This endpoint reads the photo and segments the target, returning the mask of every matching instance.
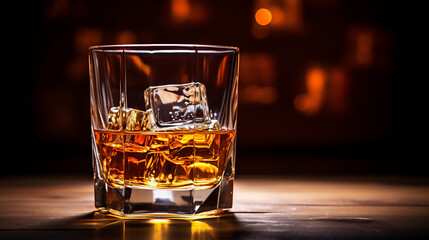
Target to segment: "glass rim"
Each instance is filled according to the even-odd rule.
[[[97,45],[91,46],[87,49],[91,52],[93,51],[118,50],[122,51],[125,50],[171,50],[174,48],[181,48],[185,50],[202,50],[207,49],[205,50],[221,51],[230,50],[237,53],[241,50],[239,48],[234,46],[220,45],[198,44],[109,44],[105,45]]]

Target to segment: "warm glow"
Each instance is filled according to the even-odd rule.
[[[255,19],[258,24],[262,26],[265,26],[271,23],[272,19],[272,14],[269,10],[265,8],[260,8],[255,14]]]
[[[312,115],[318,112],[322,106],[323,100],[324,100],[326,79],[323,69],[315,67],[311,69],[307,72],[306,79],[306,84],[307,94],[300,94],[295,97],[294,101],[294,105],[296,109],[308,115]]]
[[[172,0],[171,4],[172,10],[172,14],[175,18],[178,21],[182,21],[186,20],[189,16],[191,11],[190,4],[188,1],[189,0]]]
[[[269,33],[269,28],[264,27],[257,24],[254,24],[252,27],[251,32],[252,36],[257,39],[263,39],[268,37]]]
[[[127,44],[136,43],[137,41],[137,37],[135,33],[134,32],[125,30],[126,31],[121,31],[121,32],[117,34],[116,39],[116,43],[119,44]]]
[[[241,104],[261,104],[266,105],[275,103],[278,99],[278,90],[276,82],[277,80],[277,71],[274,57],[267,53],[263,52],[261,53],[243,53],[241,57],[240,68],[240,92],[239,96]]]
[[[295,96],[293,103],[297,110],[307,115],[314,115],[321,111],[323,106],[323,111],[328,111],[332,114],[339,115],[347,114],[348,102],[348,97],[349,79],[346,72],[340,68],[325,69],[317,67],[308,69],[305,81],[305,92]]]
[[[302,26],[302,0],[286,0],[285,2],[287,7],[283,8],[282,21],[284,29],[291,30],[300,30]],[[274,14],[273,13],[275,19],[276,18],[278,17]]]
[[[269,0],[255,0],[254,7],[255,11],[255,21],[251,30],[252,34],[255,38],[260,39],[266,38],[268,34],[268,29],[272,32],[297,32],[303,29],[302,4],[303,6],[302,0],[281,0],[277,1]]]
[[[305,94],[298,94],[294,99],[294,105],[296,109],[302,112],[307,111],[305,110],[309,109],[309,97]]]
[[[150,219],[149,222],[152,223],[169,223],[169,219]]]
[[[151,223],[152,223],[153,228],[152,231],[149,231],[150,234],[145,237],[146,239],[159,240],[166,239],[166,236],[169,231],[169,229],[170,221],[167,219],[152,219],[148,221]]]
[[[204,222],[200,221],[192,221],[191,226],[191,239],[193,240],[212,239],[216,239],[213,228],[208,224]]]
[[[321,92],[319,91],[323,89],[323,87],[325,80],[324,74],[321,68],[314,68],[308,72],[306,80],[307,86],[309,90],[310,93],[316,93]]]
[[[327,96],[327,101],[328,101],[331,112],[338,115],[344,114],[347,110],[347,106],[348,100],[347,102],[348,90],[348,79],[346,73],[342,69],[338,68],[332,70],[330,76],[330,81],[329,85],[330,87],[329,96]]]
[[[244,87],[241,93],[243,95],[242,98],[245,102],[249,103],[270,104],[274,103],[277,99],[277,89],[271,86],[259,86],[255,84],[251,84],[245,87]]]
[[[279,26],[283,24],[285,17],[284,11],[280,8],[276,6],[270,7],[271,10],[270,11],[272,15],[272,22],[271,22],[273,26],[275,25]]]
[[[97,45],[101,43],[103,38],[101,30],[96,28],[87,28],[83,27],[85,28],[78,28],[75,33],[74,36],[74,45],[75,49],[78,53],[85,54],[86,56],[89,47],[95,45]]]
[[[373,57],[373,45],[374,43],[372,35],[371,35],[367,33],[362,33],[357,35],[356,40],[356,62],[360,65],[367,65],[371,64]]]

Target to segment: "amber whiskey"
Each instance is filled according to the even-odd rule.
[[[204,189],[216,186],[220,181],[227,162],[227,157],[235,134],[234,130],[177,131],[165,132],[135,131],[103,130],[94,130],[94,135],[103,170],[104,177],[108,185],[116,188],[125,186],[130,187],[159,188],[169,189],[178,188],[182,189],[191,188]]]

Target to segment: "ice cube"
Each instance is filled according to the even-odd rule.
[[[144,111],[136,109],[132,109],[127,116],[125,130],[130,131],[146,131],[152,129],[153,121],[152,117],[151,119],[152,113],[151,115],[152,110],[150,108],[148,111]]]
[[[193,83],[170,85],[156,86],[152,86],[146,89],[144,94],[145,100],[146,108],[152,110],[153,118],[155,123],[154,126],[159,130],[173,128],[178,128],[193,129],[196,124],[211,124],[211,120],[209,112],[208,104],[205,86],[203,84],[196,82],[191,82]]]
[[[153,118],[151,118],[152,114],[151,115],[151,110],[145,111],[140,110],[131,108],[117,107],[112,107],[109,111],[107,125],[107,129],[114,130],[140,131],[144,131],[152,129],[154,122]]]
[[[126,124],[126,120],[129,114],[129,113],[132,109],[120,107],[113,107],[109,109],[107,127],[107,129],[114,130],[120,130],[124,129]]]
[[[211,120],[207,122],[206,122],[203,124],[197,124],[195,125],[195,129],[198,131],[215,130],[220,130],[222,129],[220,125],[217,120]]]

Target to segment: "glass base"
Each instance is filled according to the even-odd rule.
[[[100,210],[107,211],[115,216],[123,218],[143,218],[196,219],[217,217],[228,209],[232,207],[232,196],[233,178],[224,178],[216,187],[209,189],[164,189],[142,188],[125,187],[119,188],[113,188],[100,179],[96,179],[94,183],[95,189],[96,208]]]
[[[185,214],[163,213],[139,213],[125,214],[112,209],[108,210],[100,209],[102,213],[104,213],[110,216],[117,217],[123,219],[178,219],[195,220],[212,218],[216,218],[233,215],[226,209],[221,209],[210,211],[205,212],[197,214]]]

